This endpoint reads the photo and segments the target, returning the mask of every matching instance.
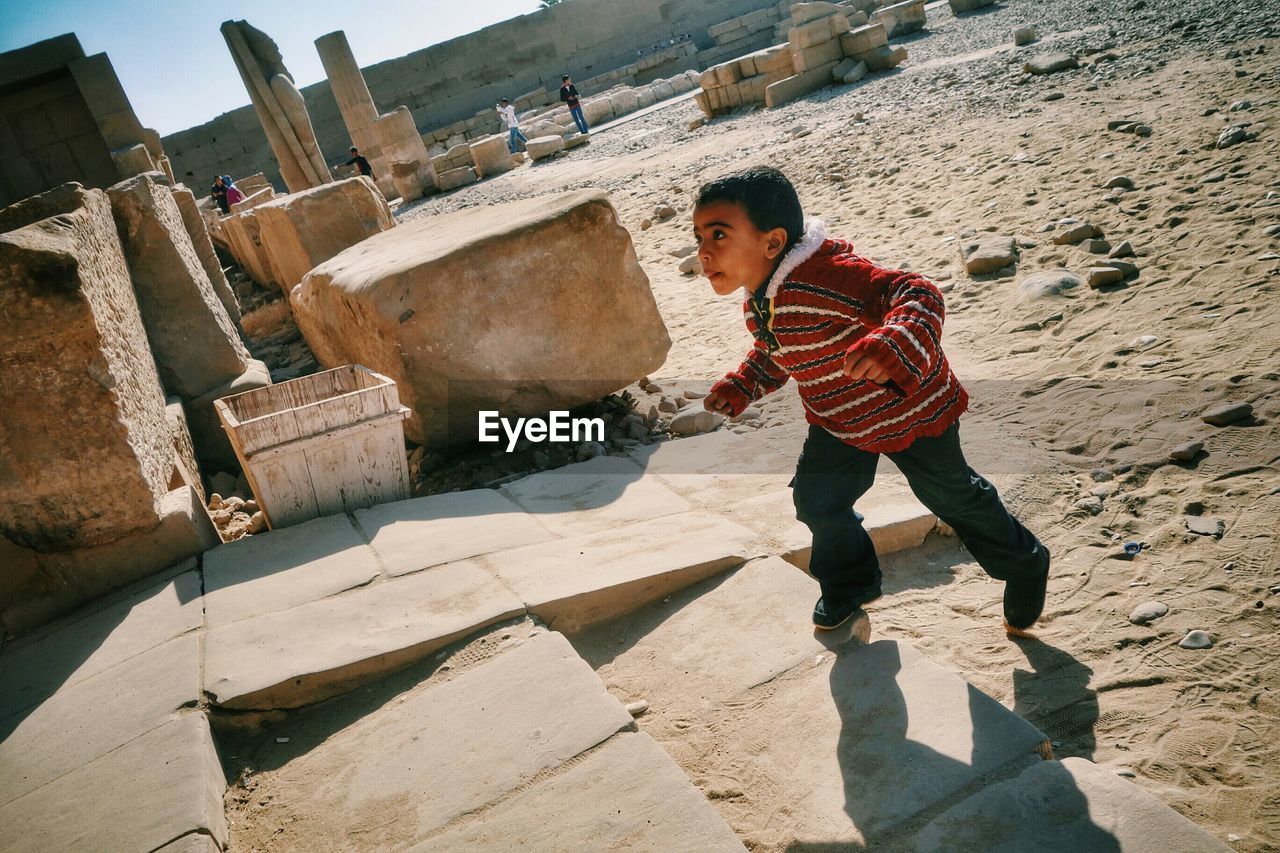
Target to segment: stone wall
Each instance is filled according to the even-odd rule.
[[[632,63],[686,36],[698,48],[714,47],[708,28],[729,19],[776,6],[777,0],[662,0],[639,3],[628,0],[578,0],[539,10],[362,70],[380,113],[406,104],[420,130],[430,130],[491,111],[502,96],[513,100],[544,87],[554,98],[563,72],[585,82]],[[207,195],[214,174],[242,175],[263,170],[279,188],[279,171],[253,109],[248,105],[201,125],[164,137],[163,144],[172,162],[176,179],[192,187],[198,196]],[[327,80],[301,89],[318,140],[330,165],[344,161],[351,142]],[[679,68],[647,68],[651,78],[670,76]]]

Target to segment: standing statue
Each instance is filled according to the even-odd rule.
[[[295,192],[333,181],[328,166],[321,152],[302,96],[284,64],[278,46],[264,33],[242,20],[223,22],[221,29],[279,165],[282,176],[290,192]]]

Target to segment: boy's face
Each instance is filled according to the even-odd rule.
[[[786,229],[780,228],[762,232],[751,221],[744,207],[734,202],[720,201],[696,207],[693,213],[695,239],[698,245],[698,257],[715,293],[719,295],[730,295],[743,286],[753,289],[764,283],[772,273],[776,262],[787,242]]]

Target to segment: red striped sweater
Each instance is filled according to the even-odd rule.
[[[802,240],[790,250],[771,279],[759,306],[773,315],[763,333],[750,297],[744,304],[747,324],[756,342],[743,363],[712,388],[729,399],[735,416],[757,399],[781,387],[791,377],[795,377],[809,423],[820,426],[847,443],[869,452],[888,453],[905,449],[918,437],[939,435],[964,413],[969,399],[940,348],[945,305],[938,289],[920,274],[884,269],[855,254],[850,242],[827,238],[821,221],[811,221]],[[889,366],[890,381],[883,385],[849,378],[841,371],[848,352],[865,351]]]

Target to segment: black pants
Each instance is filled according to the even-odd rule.
[[[793,483],[797,518],[809,527],[813,535],[810,573],[819,581],[823,598],[837,604],[879,584],[881,577],[878,559],[870,538],[853,508],[856,501],[873,485],[879,454],[863,451],[841,441],[822,428],[810,425]],[[1006,510],[995,488],[968,466],[960,448],[958,422],[936,437],[918,438],[904,451],[887,454],[904,475],[920,503],[953,528],[967,549],[990,576],[1003,580],[1035,577],[1044,570],[1045,551],[1039,540]]]

